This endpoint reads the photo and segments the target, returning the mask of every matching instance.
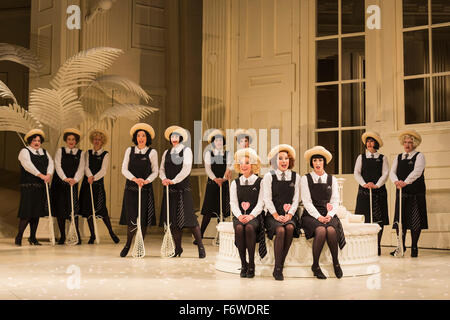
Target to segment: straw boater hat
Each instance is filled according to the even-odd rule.
[[[43,131],[40,129],[33,129],[31,130],[27,133],[26,134],[24,138],[24,141],[27,141],[28,138],[34,135],[38,135],[43,136],[41,137],[45,139],[45,135]]]
[[[237,129],[235,132],[235,137],[238,138],[240,136],[248,136],[249,138],[249,143],[251,143],[254,139],[255,138],[253,134],[249,131],[244,129]]]
[[[332,159],[332,154],[322,146],[314,146],[314,147],[308,150],[304,153],[304,158],[308,161],[306,162],[310,163],[311,157],[315,155],[322,155],[326,160],[327,165]]]
[[[378,142],[380,149],[383,145],[383,142],[379,134],[373,131],[367,131],[369,132],[365,132],[362,136],[362,140],[363,144],[366,144],[366,140],[369,136],[370,137],[374,139]]]
[[[164,134],[166,140],[170,141],[170,136],[173,132],[174,133],[178,134],[183,137],[183,141],[186,142],[188,139],[188,135],[187,131],[183,128],[175,125],[176,126],[171,126],[167,128]]]
[[[401,132],[400,132],[398,137],[401,145],[402,143],[403,145],[403,138],[405,135],[409,135],[414,137],[417,141],[417,145],[414,147],[416,147],[421,144],[422,140],[422,139],[419,133],[416,131],[412,129],[407,129],[409,130],[405,130]]]
[[[153,128],[153,127],[146,123],[137,123],[139,124],[135,124],[130,130],[130,135],[132,138],[136,131],[138,131],[142,130],[146,132],[150,135],[151,139],[154,139],[155,137],[155,132]]]
[[[209,134],[207,139],[208,143],[211,143],[213,138],[217,136],[221,136],[225,138],[225,134],[222,130],[218,129],[213,130],[210,134]]]
[[[245,157],[249,157],[250,163],[250,164],[255,165],[256,165],[256,169],[254,173],[258,173],[260,169],[261,162],[259,157],[256,152],[256,151],[251,148],[244,148],[239,150],[235,153],[234,158],[235,169],[238,173],[240,171],[239,168],[240,160]]]
[[[93,143],[93,139],[95,135],[102,135],[103,145],[106,145],[108,141],[108,137],[107,132],[101,129],[95,129],[90,133],[89,138],[90,142]]]
[[[72,134],[77,135],[80,139],[81,137],[81,133],[78,129],[74,128],[68,128],[63,131],[63,136],[67,134]]]
[[[269,162],[273,157],[274,157],[280,152],[284,151],[288,153],[289,157],[295,160],[296,156],[296,152],[295,149],[291,146],[287,144],[281,144],[276,146],[269,152],[268,157]]]

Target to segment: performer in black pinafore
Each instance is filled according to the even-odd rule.
[[[207,227],[210,221],[213,216],[220,218],[220,187],[222,187],[222,214],[224,219],[230,215],[229,186],[228,180],[231,178],[232,158],[230,152],[223,150],[226,143],[224,131],[215,129],[209,134],[208,139],[212,150],[207,150],[204,156],[205,168],[208,178],[201,214],[203,215],[201,227],[201,232],[202,238]]]
[[[366,223],[371,223],[370,212],[370,190],[372,190],[372,221],[379,224],[381,228],[378,234],[378,255],[381,255],[381,246],[380,246],[384,225],[389,225],[387,194],[385,183],[389,174],[389,167],[387,157],[377,152],[381,148],[383,144],[381,137],[375,132],[367,132],[362,135],[362,141],[366,147],[366,152],[358,157],[355,164],[354,173],[355,180],[358,182],[359,186],[356,204],[355,214],[364,214]]]
[[[343,273],[339,263],[338,254],[338,246],[341,250],[346,244],[343,228],[340,221],[336,214],[339,204],[339,197],[337,179],[325,172],[324,168],[332,159],[331,153],[322,146],[316,146],[305,152],[305,158],[313,169],[314,171],[306,175],[302,176],[301,185],[301,196],[304,209],[301,220],[301,228],[304,230],[306,239],[314,238],[312,247],[313,259],[313,263],[311,268],[315,276],[320,279],[326,279],[319,265],[319,258],[326,240],[332,256],[334,271],[337,278],[341,278]]]
[[[158,174],[158,160],[157,151],[150,147],[155,136],[154,129],[149,125],[145,123],[138,123],[131,128],[130,135],[135,146],[127,148],[124,157],[122,165],[122,173],[127,179],[125,186],[121,216],[119,224],[123,225],[127,225],[127,241],[119,256],[125,257],[128,253],[137,230],[138,204],[139,187],[141,187],[141,228],[144,239],[148,225],[156,225],[156,221],[154,195],[152,183]]]
[[[254,259],[256,243],[259,242],[259,254],[262,259],[267,253],[265,242],[264,221],[264,202],[263,195],[262,178],[257,176],[260,169],[260,160],[256,153],[253,149],[248,148],[238,150],[235,154],[234,158],[236,171],[243,174],[231,183],[230,203],[233,214],[233,225],[235,232],[235,245],[237,246],[241,262],[241,268],[240,277],[245,278],[253,278],[255,274],[255,266]],[[246,254],[248,250],[248,264]]]
[[[21,247],[23,233],[29,222],[30,226],[30,236],[28,240],[31,245],[40,245],[36,238],[36,233],[40,217],[48,216],[48,202],[45,183],[49,183],[54,170],[54,164],[50,155],[41,146],[45,139],[45,135],[43,131],[39,129],[33,129],[26,134],[24,139],[28,146],[22,149],[18,157],[21,169],[20,184],[21,195],[18,216],[20,219],[19,224],[18,233],[15,239],[15,244]]]
[[[394,160],[391,170],[390,177],[396,186],[396,192],[395,215],[393,227],[397,230],[397,236],[398,234],[399,208],[399,189],[402,188],[402,213],[403,249],[405,247],[406,230],[411,230],[411,257],[418,257],[418,242],[422,229],[428,229],[426,198],[426,188],[424,175],[425,163],[425,159],[424,154],[415,150],[419,146],[422,140],[420,135],[414,130],[405,130],[399,134],[399,139],[404,148],[404,152],[398,155]],[[394,255],[393,251],[390,255]]]
[[[117,244],[120,240],[115,234],[112,228],[110,219],[106,205],[106,195],[104,185],[104,177],[107,172],[109,161],[109,152],[103,149],[103,147],[107,142],[107,134],[103,130],[95,129],[90,133],[89,137],[90,141],[93,145],[93,149],[88,150],[86,153],[85,166],[85,176],[82,182],[80,192],[80,214],[87,219],[88,224],[91,235],[88,244],[93,244],[95,240],[95,234],[92,207],[92,202],[90,190],[90,185],[92,185],[93,200],[96,218],[103,220],[113,241]]]
[[[175,245],[175,256],[181,256],[183,251],[182,246],[182,229],[186,227],[190,229],[197,243],[198,248],[199,258],[206,258],[206,253],[202,241],[200,228],[195,214],[194,213],[192,190],[190,180],[190,174],[192,166],[193,158],[192,152],[190,148],[182,144],[183,141],[187,142],[188,135],[186,130],[178,126],[171,126],[165,130],[165,137],[172,145],[171,149],[165,151],[162,157],[160,169],[160,178],[164,187],[163,197],[161,209],[160,226],[164,226],[164,224],[167,220],[166,190],[166,186],[169,186],[169,215],[171,231]]]
[[[295,164],[296,152],[292,146],[285,144],[281,144],[273,148],[268,155],[272,170],[265,174],[263,182],[264,187],[264,202],[268,213],[265,218],[265,224],[268,238],[272,240],[275,234],[274,246],[275,258],[275,263],[273,275],[276,280],[284,280],[283,271],[284,263],[289,250],[292,243],[293,237],[298,238],[300,234],[300,229],[298,212],[300,176],[295,172],[291,170]]]
[[[61,234],[58,244],[60,245],[64,244],[66,239],[65,232],[65,221],[71,219],[72,204],[71,203],[70,186],[72,186],[73,196],[73,201],[76,229],[78,236],[78,246],[82,243],[79,231],[79,225],[78,220],[79,212],[78,183],[82,178],[84,174],[84,166],[85,156],[84,152],[76,147],[80,140],[81,136],[81,131],[71,128],[63,131],[63,139],[66,143],[66,147],[59,148],[55,155],[55,169],[57,174],[54,177],[52,184],[52,202],[51,204],[53,209],[52,213],[57,217],[59,229]]]

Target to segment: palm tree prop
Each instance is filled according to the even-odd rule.
[[[121,76],[104,74],[119,56],[123,54],[123,50],[107,47],[97,47],[80,52],[64,63],[50,82],[51,88],[36,88],[31,92],[28,111],[21,107],[11,91],[4,83],[0,81],[0,97],[12,101],[8,106],[0,106],[0,131],[13,131],[24,134],[34,128],[42,128],[49,133],[49,150],[54,153],[59,143],[63,130],[68,127],[75,127],[85,124],[93,124],[90,128],[104,124],[111,127],[118,118],[125,118],[136,121],[145,117],[158,110],[145,104],[128,103],[129,98],[140,99],[148,103],[152,98],[136,83]],[[6,60],[15,62],[25,66],[31,70],[37,72],[42,68],[38,58],[28,49],[13,45],[0,43],[0,60]],[[93,90],[100,92],[102,96],[109,100],[111,104],[99,101],[93,104],[88,95]],[[85,108],[86,104],[90,108]]]

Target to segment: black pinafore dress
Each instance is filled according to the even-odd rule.
[[[403,188],[402,193],[402,228],[416,231],[424,229],[428,229],[426,198],[426,189],[424,175],[422,171],[422,175],[411,184]],[[398,154],[398,161],[397,172],[396,172],[398,179],[404,181],[414,169],[415,164],[419,151],[410,159],[406,159],[402,160],[402,154]],[[399,191],[397,188],[396,191],[395,214],[393,228],[395,229],[399,228],[397,224],[399,216]]]
[[[55,173],[52,184],[52,203],[51,203],[53,210],[55,216],[70,220],[72,208],[71,203],[70,184],[64,181]],[[82,150],[79,149],[76,154],[66,153],[65,148],[62,146],[61,161],[61,167],[67,178],[74,178],[79,166],[81,158]],[[78,191],[78,183],[72,186],[73,194],[74,216],[78,216],[80,208],[79,206]]]
[[[327,204],[330,200],[332,195],[332,177],[329,173],[328,175],[326,183],[314,183],[310,174],[307,174],[308,186],[313,204],[320,214],[323,216],[327,216]],[[336,231],[338,239],[339,248],[342,249],[346,243],[342,225],[336,214],[328,223],[324,224],[312,216],[304,209],[301,221],[301,228],[304,230],[306,239],[314,238],[316,228],[320,226],[327,227],[332,226]]]
[[[22,219],[30,219],[48,216],[48,203],[45,184],[43,180],[27,171],[20,165],[21,169],[20,184],[21,195],[18,213],[18,217]],[[29,152],[31,161],[39,172],[44,175],[46,175],[49,162],[46,150],[43,148],[43,155],[39,155],[35,154],[26,148]]]
[[[201,213],[203,215],[213,214],[220,218],[220,187],[212,180],[208,177],[204,200]],[[211,168],[215,176],[219,178],[223,177],[226,171],[227,167],[227,163],[226,163],[228,151],[227,150],[223,156],[219,155],[215,156],[213,151],[211,151]],[[225,181],[222,185],[222,213],[224,218],[228,217],[230,213],[229,182]]]
[[[121,214],[119,225],[137,226],[139,186],[134,182],[127,179],[126,181]],[[135,154],[135,147],[131,147],[128,169],[136,178],[147,179],[152,172],[150,157],[151,148],[149,148],[145,154]],[[154,195],[152,183],[143,186],[141,190],[141,226],[156,225],[156,219],[154,201]]]
[[[106,206],[106,195],[104,185],[104,177],[98,180],[93,182],[92,186],[92,190],[94,201],[94,205],[96,218],[100,218],[108,216],[108,210]],[[90,190],[90,186],[88,182],[88,177],[85,176],[82,181],[80,192],[80,212],[82,217],[88,218],[92,216],[92,203]],[[93,175],[97,174],[101,169],[104,158],[108,152],[104,151],[99,155],[94,155],[93,150],[88,150],[89,164],[89,168],[92,174]]]
[[[179,183],[175,184],[169,186],[169,222],[171,226],[180,229],[187,227],[194,227],[198,226],[198,222],[197,217],[194,213],[192,190],[190,180],[190,174],[184,180]],[[182,169],[184,158],[183,156],[185,148],[178,154],[171,154],[169,149],[167,152],[165,158],[164,166],[166,178],[172,180],[175,178]],[[161,207],[160,226],[163,227],[167,219],[166,198],[166,188],[164,185],[163,194],[163,198]]]
[[[372,206],[373,222],[377,223],[381,226],[389,224],[388,210],[387,197],[387,193],[385,185],[376,189],[372,189]],[[361,175],[366,183],[372,182],[372,183],[376,184],[382,175],[383,163],[383,159],[384,155],[380,154],[377,159],[367,158],[365,154],[362,154],[362,160]],[[365,217],[365,222],[370,223],[370,190],[359,186],[356,205],[355,214],[363,214]]]
[[[295,186],[297,174],[293,171],[291,171],[291,181],[284,181],[278,180],[275,172],[272,172],[272,200],[275,207],[276,211],[279,215],[285,215],[284,208],[284,204],[292,204],[293,199],[295,191]],[[291,223],[294,227],[294,237],[299,239],[300,233],[300,226],[298,214],[298,209],[291,220],[285,223],[281,223],[274,218],[272,214],[268,213],[265,218],[265,225],[268,238],[272,240],[276,232],[276,228],[280,226],[284,226]]]
[[[258,202],[259,192],[260,194],[262,178],[259,176],[253,185],[241,185],[239,178],[235,179],[237,196],[238,201],[241,214],[250,214],[256,206]],[[264,258],[267,253],[266,245],[265,241],[264,220],[264,216],[265,214],[263,210],[258,216],[247,223],[247,224],[252,225],[255,231],[256,235],[256,240],[259,244],[259,254],[261,258]],[[242,223],[233,215],[233,226],[235,230],[237,225],[247,225]],[[245,212],[241,205],[242,202],[250,202],[250,206]],[[236,247],[237,245],[235,240]]]

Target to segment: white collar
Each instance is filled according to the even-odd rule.
[[[371,158],[372,153],[368,150],[366,148],[366,158]],[[374,154],[373,152],[374,158],[378,158],[379,157],[379,153],[376,151]]]
[[[284,170],[285,176],[289,176],[291,174],[291,170],[289,169],[288,168],[285,172]],[[277,176],[281,176],[283,172],[279,169],[277,169],[276,172]]]
[[[217,154],[223,155],[225,154],[225,150],[224,149],[220,150],[216,148],[214,148],[213,151],[214,155],[219,155]]]
[[[317,175],[313,170],[311,173],[311,175],[314,181],[317,181],[320,176],[321,179],[323,184],[324,182],[325,184],[328,175],[327,175],[326,171],[322,176]]]
[[[417,152],[418,151],[414,150],[409,153],[403,152],[402,155],[402,160],[407,153],[408,155],[408,159],[411,159]]]
[[[181,143],[179,143],[176,147],[172,147],[171,150],[170,154],[171,153],[179,153],[183,150],[185,146]]]
[[[140,153],[145,154],[147,151],[149,147],[147,147],[147,146],[142,149],[139,149],[137,145],[135,148],[135,153]]]
[[[75,154],[78,152],[78,148],[74,147],[75,148],[71,149],[67,147],[65,147],[65,149],[66,153],[70,153],[72,149],[74,155]]]
[[[36,154],[36,151],[39,155],[43,155],[43,151],[42,148],[37,149],[37,150],[30,146],[27,146],[28,149],[34,154]]]
[[[246,183],[244,182],[247,180],[248,180],[250,185],[254,184],[258,177],[254,174],[252,174],[249,178],[245,178],[245,176],[243,175],[239,178],[240,180],[241,185]]]
[[[96,150],[92,149],[92,153],[95,154],[96,151],[97,153],[98,154],[102,154],[103,152],[103,148],[98,149],[100,150],[94,151]]]

